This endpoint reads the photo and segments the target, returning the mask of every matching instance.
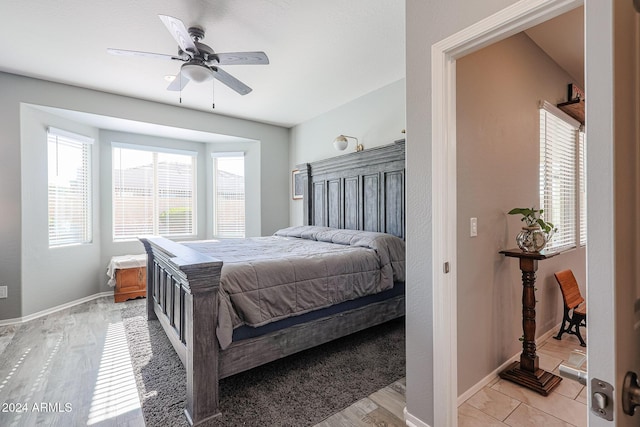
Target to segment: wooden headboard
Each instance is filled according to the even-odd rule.
[[[298,165],[303,180],[304,208],[304,225],[318,225],[349,229],[383,232],[395,235],[404,239],[405,235],[405,144],[403,139],[392,144],[373,148],[315,162]]]

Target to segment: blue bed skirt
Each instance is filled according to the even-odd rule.
[[[376,294],[366,296],[353,300],[345,301],[341,303],[321,309],[313,311],[300,315],[287,318],[264,325],[259,327],[243,326],[234,329],[232,340],[234,342],[263,335],[293,326],[299,324],[334,315],[338,313],[365,306],[369,304],[386,300],[405,293],[405,282],[396,282],[393,288]]]

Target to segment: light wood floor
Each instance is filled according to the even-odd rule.
[[[136,387],[119,305],[113,303],[111,298],[104,297],[18,325],[0,327],[0,427],[56,426],[145,427]],[[546,398],[503,380],[495,380],[459,406],[459,426],[587,426],[586,389],[574,381],[564,379],[559,387]],[[403,415],[406,381],[402,379],[374,393],[318,424],[317,427],[378,426],[404,426]],[[550,339],[539,347],[540,365],[544,369],[556,372],[561,361],[567,359],[572,349],[579,347],[574,337],[568,336],[561,341]]]
[[[19,325],[0,327],[0,408],[0,427],[57,426],[144,427],[144,423],[119,306],[113,303],[113,298],[102,297]]]

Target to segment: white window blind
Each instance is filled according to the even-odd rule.
[[[561,250],[576,246],[577,208],[577,200],[576,196],[578,175],[577,170],[577,143],[579,123],[552,105],[545,103],[540,110],[540,204],[544,211],[544,220],[553,223],[558,230],[546,248],[552,250]]]
[[[92,236],[91,146],[93,139],[74,133],[55,128],[49,127],[47,131],[48,159],[48,215],[49,247],[75,244],[91,243]]]
[[[214,233],[215,237],[232,238],[245,238],[245,191],[244,168],[244,153],[212,153],[213,163],[214,195]]]
[[[126,145],[114,144],[112,150],[113,172],[113,198],[114,240],[128,240],[143,235],[179,236],[183,237],[196,235],[195,209],[196,153],[162,150],[150,151],[149,147],[137,148]]]
[[[586,219],[587,221],[586,208],[586,172],[585,168],[586,150],[586,137],[584,132],[580,131],[579,134],[578,159],[578,178],[579,196],[578,200],[579,206],[579,227],[580,245],[582,246],[586,245],[587,239],[587,226]]]

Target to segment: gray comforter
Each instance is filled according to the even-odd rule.
[[[186,243],[184,245],[223,261],[221,276],[217,337],[223,350],[231,343],[233,329],[241,325],[260,326],[273,321],[301,314],[348,300],[390,289],[396,281],[405,281],[405,241],[387,234],[311,226],[300,226],[279,230],[274,236],[242,239],[215,240]]]

